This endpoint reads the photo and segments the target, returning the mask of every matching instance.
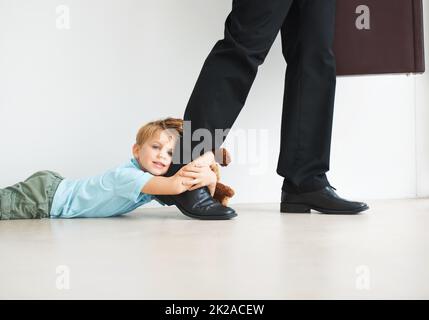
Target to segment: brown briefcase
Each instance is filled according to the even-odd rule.
[[[337,69],[337,75],[353,75],[407,73],[421,73],[425,72],[423,25],[423,11],[422,0],[337,0],[336,15],[336,27],[334,45]]]

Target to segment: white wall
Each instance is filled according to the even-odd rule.
[[[181,117],[205,58],[217,40],[222,38],[224,22],[231,6],[231,0],[161,0],[157,1],[137,0],[0,0],[0,115],[1,123],[0,186],[6,186],[24,179],[37,170],[55,170],[70,178],[77,178],[100,173],[127,160],[137,129],[147,121],[167,116]],[[357,199],[400,198],[429,195],[429,128],[428,93],[429,77],[427,73],[419,76],[392,75],[353,77],[338,77],[330,170],[328,177],[341,195]],[[275,172],[278,154],[285,65],[278,37],[256,79],[245,106],[232,131],[252,129],[266,130],[269,139],[263,170],[254,175],[255,164],[242,165],[237,161],[223,171],[223,179],[238,191],[232,203],[251,202],[279,202],[282,179]],[[56,7],[62,3],[70,7],[70,30],[56,29]],[[428,5],[424,10],[428,21]],[[228,137],[227,144],[234,141]],[[426,36],[429,31],[426,21]]]
[[[427,1],[423,1],[424,5],[425,33],[425,41],[426,45],[425,48],[426,66],[427,72],[422,76],[416,77],[416,155],[417,177],[417,197],[425,197],[429,196],[429,6]]]

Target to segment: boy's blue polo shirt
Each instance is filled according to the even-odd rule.
[[[64,179],[59,185],[54,197],[51,212],[50,211],[51,218],[75,218],[79,217],[96,218],[117,216],[131,212],[140,206],[156,198],[152,195],[140,193],[144,186],[153,176],[151,173],[142,171],[136,159],[133,158],[127,163],[112,169],[100,175],[78,180]]]

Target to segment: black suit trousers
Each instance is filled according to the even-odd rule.
[[[199,128],[209,129],[214,134],[216,129],[227,130],[231,128],[242,109],[257,73],[258,67],[262,64],[279,32],[281,33],[282,51],[287,65],[285,77],[284,98],[281,125],[281,142],[277,169],[277,173],[285,178],[282,189],[298,192],[306,192],[319,189],[329,184],[325,174],[329,169],[331,138],[336,81],[336,70],[335,57],[332,49],[334,37],[336,1],[331,0],[233,0],[232,9],[225,21],[224,39],[218,41],[206,59],[191,96],[184,114],[184,120],[191,121],[190,135]],[[172,176],[186,162],[182,159],[179,164],[172,164],[166,176]],[[270,110],[261,105],[261,117]],[[180,142],[176,145],[185,152],[189,150]],[[213,139],[214,148],[220,147],[220,143]],[[190,148],[194,148],[198,141],[193,141]]]

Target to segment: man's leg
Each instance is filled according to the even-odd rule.
[[[199,155],[191,152],[201,141],[182,141],[191,136],[197,129],[207,129],[211,136],[211,149],[219,148],[225,139],[226,134],[217,141],[215,135],[215,129],[229,130],[235,121],[243,107],[258,70],[258,66],[262,64],[274,41],[294,0],[233,0],[232,10],[226,19],[225,26],[224,39],[217,42],[205,61],[185,111],[184,118],[192,123],[190,131],[185,125],[183,139],[179,139],[174,152],[173,163],[165,176],[174,175],[182,166]],[[236,216],[235,210],[223,206],[212,198],[206,187],[182,193],[176,196],[157,196],[160,201],[170,205],[174,204],[187,216],[200,219],[229,219]],[[180,154],[182,159],[177,163],[177,154]]]
[[[335,30],[335,18],[336,0],[300,0],[293,3],[289,14],[286,18],[281,29],[283,53],[287,64],[281,131],[281,142],[277,173],[285,178],[282,190],[305,192],[317,190],[329,185],[325,174],[329,169],[331,137],[336,83],[336,67],[334,54],[332,50]]]
[[[189,137],[198,129],[204,128],[209,130],[212,138],[211,146],[218,149],[225,139],[226,134],[221,141],[215,141],[215,129],[227,130],[231,128],[243,107],[260,65],[263,63],[285,19],[293,0],[233,0],[232,10],[228,16],[225,23],[224,39],[217,42],[205,61],[185,111],[184,120],[191,121],[191,132],[183,135]],[[178,148],[182,148],[182,155],[187,152],[189,160],[191,151],[201,141],[192,141],[190,150],[187,144],[177,143]],[[181,168],[186,161],[181,161],[181,164],[172,165],[166,176],[171,176]]]
[[[329,169],[331,138],[336,82],[336,66],[335,59],[332,49],[335,30],[335,22],[336,0],[302,0],[294,2],[287,17],[281,29],[283,52],[287,65],[281,132],[281,147],[277,170],[278,174],[285,177],[280,208],[281,212],[311,212],[311,209],[324,213],[353,214],[369,209],[365,203],[349,201],[341,198],[334,192],[326,177],[326,173]]]

